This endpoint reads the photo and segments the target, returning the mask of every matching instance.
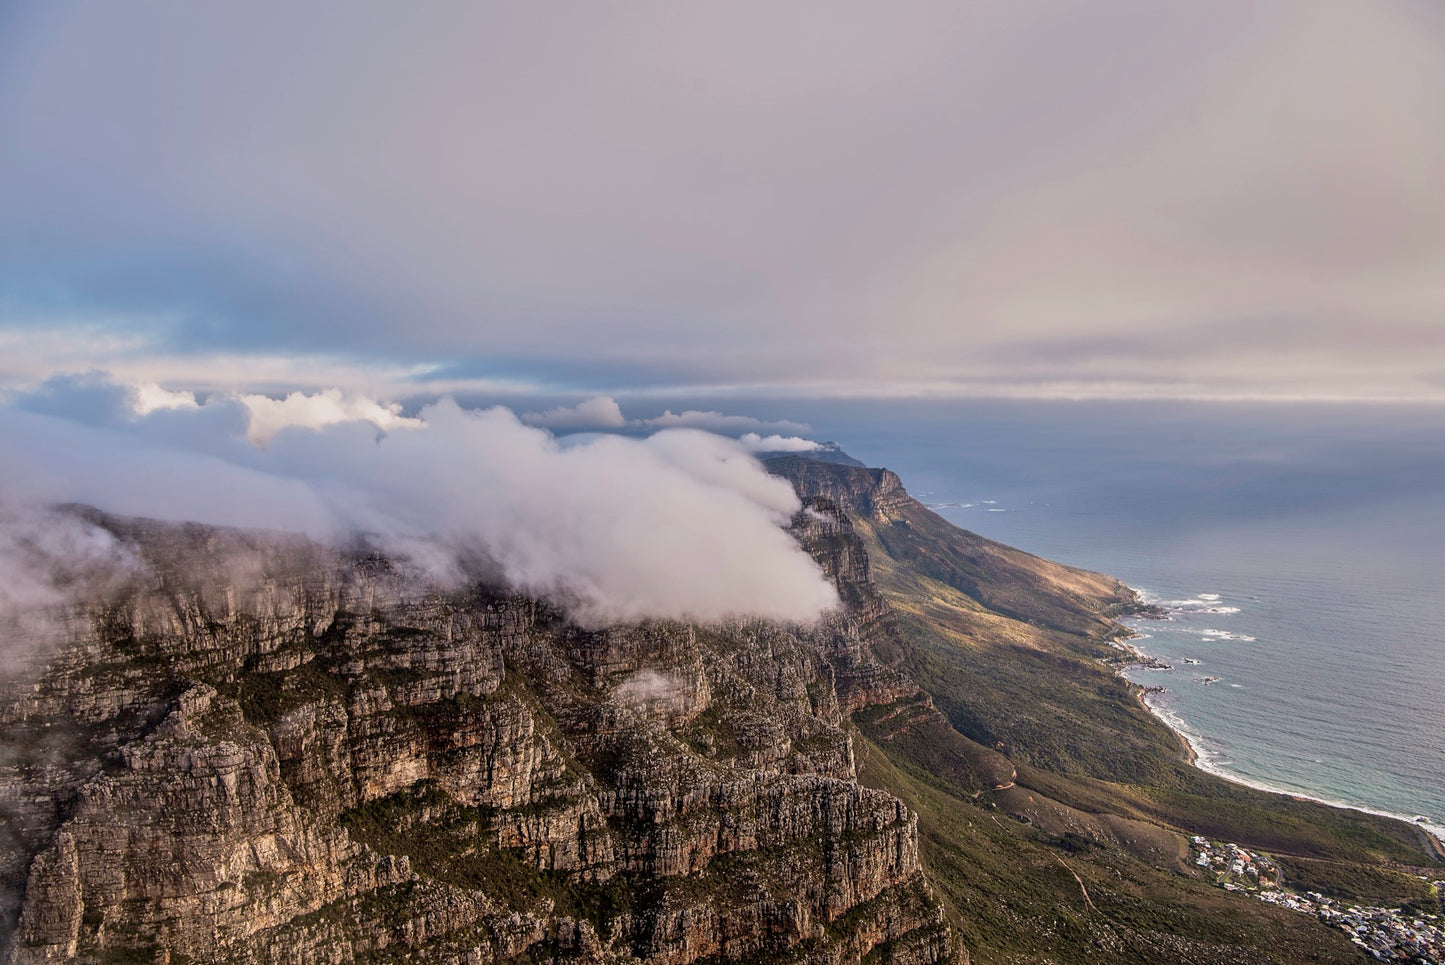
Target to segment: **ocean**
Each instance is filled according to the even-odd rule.
[[[1148,697],[1153,710],[1192,740],[1203,767],[1251,784],[1409,818],[1445,824],[1445,408],[1376,405],[990,402],[801,402],[792,399],[774,410],[810,423],[815,437],[833,439],[861,461],[897,471],[912,494],[961,527],[1039,555],[1117,576],[1169,610],[1169,620],[1136,621],[1139,648],[1173,667],[1168,670],[1131,669],[1130,680],[1164,690]]]

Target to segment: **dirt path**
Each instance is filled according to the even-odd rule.
[[[1088,908],[1096,914],[1100,913],[1092,901],[1088,893],[1082,878],[1075,872],[1060,858],[1056,855],[1051,855],[1076,881],[1080,887],[1083,898]]]
[[[1049,853],[1051,857],[1072,876],[1080,888],[1083,899],[1089,909],[1096,914],[1101,914],[1092,901],[1082,878],[1060,858],[1056,854]],[[989,817],[1002,829],[1003,825],[995,815],[990,814]]]

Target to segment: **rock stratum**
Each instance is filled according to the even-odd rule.
[[[1353,962],[1351,945],[1306,918],[1229,903],[1186,875],[1177,849],[1184,827],[1242,841],[1278,801],[1181,781],[1176,745],[1100,660],[1133,594],[1111,579],[1044,561],[955,529],[914,502],[890,472],[783,457],[769,463],[806,497],[791,529],[837,587],[843,606],[816,625],[648,623],[584,630],[544,603],[480,585],[441,591],[375,554],[340,552],[289,536],[111,518],[77,509],[131,548],[144,565],[105,597],[58,615],[44,659],[6,678],[0,714],[7,740],[0,766],[0,957],[13,962],[853,962],[1082,961],[1289,961],[1296,952]],[[1310,832],[1318,813],[1285,811],[1273,843],[1323,874],[1340,866],[1384,876],[1412,857],[1406,834],[1369,822],[1342,832]],[[1066,747],[1108,732],[1118,755]],[[1231,809],[1210,826],[1208,793],[1225,796]]]
[[[3,772],[10,962],[27,963],[159,954],[174,961],[652,961],[749,960],[790,952],[809,962],[855,961],[876,951],[894,961],[935,962],[949,957],[949,932],[920,867],[916,817],[893,795],[858,784],[849,715],[919,693],[917,687],[876,659],[870,641],[892,632],[845,519],[813,509],[799,516],[796,532],[856,604],[810,628],[742,622],[704,627],[662,622],[584,631],[537,601],[479,588],[447,593],[416,584],[382,559],[346,557],[294,538],[96,518],[144,557],[146,574],[107,605],[72,615],[66,641],[37,682],[12,685],[2,717],[12,748]]]

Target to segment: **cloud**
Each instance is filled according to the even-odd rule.
[[[342,438],[327,450],[297,431],[273,441],[279,459],[311,482],[352,527],[368,529],[440,575],[471,552],[496,562],[510,585],[563,602],[577,618],[592,623],[662,616],[708,620],[747,614],[794,620],[810,620],[833,601],[815,566],[780,527],[799,504],[790,487],[765,472],[731,441],[699,433],[660,433],[643,441],[611,436],[563,449],[547,432],[521,424],[509,410],[469,411],[445,400],[421,410],[427,431],[390,434],[367,446]]]
[[[274,392],[337,385],[388,398],[408,378],[428,393],[469,391],[444,376],[622,398],[635,387],[815,394],[1391,395],[1441,398],[1432,351],[1445,303],[1445,196],[1437,187],[1445,156],[1445,12],[1427,0],[1223,0],[1194,3],[859,3],[596,6],[563,19],[540,7],[255,2],[231,9],[166,0],[143,4],[26,4],[0,35],[0,207],[0,376],[32,385],[57,372],[92,366],[172,387]],[[1319,326],[1287,361],[1252,337],[1180,354],[1169,346],[1208,326],[1289,331]],[[1050,346],[1079,341],[1138,345],[1126,358],[1060,356]]]
[[[563,447],[548,431],[525,425],[508,409],[469,410],[446,398],[403,420],[391,406],[331,392],[264,403],[265,432],[255,432],[253,401],[220,398],[195,405],[135,412],[133,393],[118,385],[107,397],[97,379],[85,383],[88,425],[61,415],[0,408],[0,486],[16,500],[31,506],[77,501],[119,514],[301,532],[320,539],[345,540],[360,532],[438,581],[450,582],[475,576],[479,566],[520,590],[549,598],[589,625],[657,617],[713,621],[742,615],[807,622],[835,603],[833,591],[811,559],[782,528],[800,505],[789,484],[767,474],[738,442],[695,430],[665,430],[642,440],[606,434]],[[108,415],[96,411],[95,397],[110,398],[118,408]],[[49,401],[65,409],[60,393],[52,391]],[[214,430],[225,427],[231,435],[218,440]]]
[[[630,675],[615,687],[612,694],[615,699],[627,704],[645,704],[669,700],[681,689],[677,681],[671,677],[651,668],[646,668]]]
[[[742,494],[771,513],[775,519],[785,519],[798,510],[800,505],[791,485],[777,485],[781,480],[762,471],[759,464],[741,445],[701,430],[665,430],[648,437],[643,444],[663,459],[699,481],[722,490]]]
[[[739,437],[738,442],[750,452],[810,452],[821,448],[820,444],[812,440],[796,436],[783,436],[774,434],[761,437],[758,433],[748,432]]]
[[[339,385],[364,394],[393,396],[425,387],[431,393],[462,390],[510,393],[534,392],[536,384],[526,379],[472,375],[464,379],[434,378],[440,366],[423,360],[400,363],[389,357],[367,359],[333,352],[299,351],[291,346],[268,352],[238,352],[215,346],[199,351],[133,314],[107,315],[82,325],[65,318],[20,319],[7,309],[4,298],[5,280],[0,277],[0,392],[34,392],[50,378],[72,378],[79,367],[103,371],[132,387],[149,383],[184,388],[198,394],[250,392],[285,393],[300,387],[314,391]]]
[[[53,415],[85,425],[118,428],[185,448],[233,457],[245,454],[234,428],[243,427],[245,441],[261,447],[286,427],[314,428],[349,423],[365,423],[378,432],[419,428],[421,421],[402,415],[400,403],[378,401],[359,394],[331,388],[312,393],[293,392],[279,398],[258,394],[220,393],[207,398],[204,407],[193,392],[169,390],[153,383],[122,381],[103,371],[53,376],[33,391],[17,395],[15,407],[34,413]]]
[[[279,400],[263,395],[250,394],[238,397],[249,413],[247,440],[259,445],[266,443],[282,430],[290,427],[317,428],[349,422],[367,422],[384,431],[419,428],[422,424],[419,420],[402,416],[400,405],[395,403],[384,404],[337,388],[331,388],[312,394],[294,392]]]
[[[139,415],[147,415],[158,410],[169,409],[197,409],[199,405],[193,392],[168,390],[153,382],[146,382],[135,385],[134,411]]]
[[[166,419],[124,427],[88,426],[57,417],[0,407],[0,487],[14,499],[30,506],[74,502],[121,514],[179,521],[191,520],[220,525],[296,531],[323,538],[337,532],[335,515],[303,481],[263,469],[264,452],[249,457],[250,445],[236,437],[208,452],[192,446],[189,432],[175,432]],[[194,414],[202,426],[211,426],[207,405]]]
[[[610,397],[599,396],[588,399],[573,406],[557,406],[541,412],[527,412],[520,417],[522,421],[533,426],[555,429],[597,429],[620,428],[626,425],[626,420],[617,402]]]
[[[649,714],[666,713],[670,710],[681,712],[686,706],[689,689],[682,680],[651,668],[645,668],[628,676],[612,689],[611,699],[626,707]]]
[[[56,611],[69,601],[81,598],[99,602],[141,569],[135,554],[107,531],[74,514],[38,508],[7,500],[0,504],[0,674],[20,669],[27,661],[47,653],[63,629],[63,621]]]
[[[727,434],[762,431],[789,432],[806,432],[809,426],[786,420],[767,422],[751,417],[725,414],[718,411],[686,410],[678,414],[666,409],[662,415],[645,419],[635,420],[634,424],[654,429],[686,427]]]
[[[20,396],[16,405],[27,411],[58,416],[89,425],[112,425],[134,418],[140,403],[140,394],[137,386],[116,382],[108,373],[94,371],[86,373],[53,375],[33,391]]]
[[[153,413],[171,410],[194,410],[200,407],[194,393],[168,390],[152,382],[127,383],[115,380],[110,373],[99,371],[54,375],[32,391],[19,393],[14,401],[18,407],[31,412],[56,415],[89,425],[122,425]]]

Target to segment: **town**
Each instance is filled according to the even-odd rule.
[[[1229,891],[1245,892],[1263,901],[1318,917],[1321,921],[1343,930],[1357,946],[1379,961],[1411,963],[1415,965],[1445,965],[1445,920],[1437,913],[1414,913],[1403,909],[1346,904],[1313,891],[1301,894],[1283,888],[1280,867],[1270,856],[1229,843],[1216,843],[1200,835],[1190,838],[1194,865],[1214,874],[1216,884]],[[1431,883],[1431,892],[1439,902],[1445,901],[1445,880]]]

